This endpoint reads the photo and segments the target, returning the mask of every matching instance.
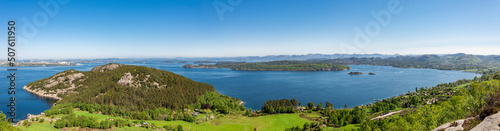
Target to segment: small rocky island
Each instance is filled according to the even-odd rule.
[[[354,75],[362,75],[364,73],[360,72],[350,72],[347,74]]]
[[[370,75],[377,75],[375,73],[371,72],[367,73]]]
[[[231,70],[248,71],[336,71],[347,70],[351,69],[349,66],[324,63],[319,62],[297,61],[288,61],[280,61],[258,62],[253,63],[239,62],[221,62],[214,64],[200,64],[196,65],[190,64],[184,65],[183,68],[230,68]]]

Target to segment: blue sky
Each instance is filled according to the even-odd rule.
[[[375,1],[347,0],[234,0],[151,0],[144,1],[132,0],[3,0],[0,3],[0,20],[6,27],[9,20],[15,20],[16,24],[18,40],[21,40],[17,47],[19,59],[107,58],[112,57],[124,58],[165,57],[221,57],[244,56],[282,55],[317,53],[329,54],[342,53],[423,54],[467,53],[476,54],[500,54],[500,0],[443,0],[439,1],[429,0],[379,0]],[[388,24],[383,25],[370,12],[389,12],[391,18],[379,17]],[[366,34],[366,26],[372,32],[368,42],[360,39],[356,27]],[[58,7],[56,12],[54,6],[49,6],[49,13],[36,2],[47,3],[56,3]],[[6,30],[0,36],[0,41],[6,41]],[[34,33],[28,28],[30,24],[38,31]],[[390,12],[391,7],[397,7],[398,13]],[[216,10],[232,9],[224,12],[219,15]],[[1,50],[0,54],[6,54],[6,50]]]

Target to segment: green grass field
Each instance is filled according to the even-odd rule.
[[[229,115],[218,119],[212,120],[199,124],[182,121],[160,121],[152,120],[144,121],[155,125],[158,127],[162,127],[165,125],[171,125],[173,126],[182,125],[186,131],[187,130],[192,131],[192,130],[203,131],[232,131],[236,130],[241,131],[253,131],[255,127],[257,130],[268,131],[283,130],[290,127],[297,126],[301,127],[305,123],[310,121],[299,116],[301,114],[282,114],[278,115],[273,115],[254,117],[248,117],[236,115],[236,116]],[[16,126],[19,128],[26,131],[43,131],[60,130],[55,128],[53,124],[50,124],[50,121],[45,121],[44,123],[34,122],[31,126],[27,127],[21,126]],[[96,117],[99,121],[103,120],[107,118],[111,118],[115,119],[119,117],[114,117],[105,115],[97,114],[92,114],[85,111],[77,111],[73,112],[77,115],[81,115],[90,116]],[[133,127],[129,127],[119,128],[114,127],[113,130],[135,131],[138,130],[149,130],[144,128],[132,126]],[[68,129],[80,129],[74,127]],[[307,114],[313,116],[315,114]]]
[[[465,83],[467,84],[463,84],[456,87],[453,87],[453,89],[463,88],[468,85],[470,85],[470,83]]]

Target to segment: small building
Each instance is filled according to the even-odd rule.
[[[252,113],[252,116],[257,116],[259,114],[255,113]]]
[[[297,110],[301,111],[302,113],[304,111],[304,107],[298,106],[293,107]]]
[[[194,109],[195,112],[200,112],[200,110],[198,109]]]

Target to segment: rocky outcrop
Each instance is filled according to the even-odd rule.
[[[447,123],[444,124],[432,130],[433,131],[437,131],[441,130],[448,131],[461,131],[465,129],[462,126],[466,120],[473,119],[475,118],[473,117],[470,118],[462,119]]]
[[[101,66],[98,66],[92,69],[91,71],[94,72],[103,72],[116,69],[117,68],[121,66],[120,64],[112,63],[104,65]]]
[[[497,114],[491,115],[485,118],[482,122],[472,129],[469,131],[500,131],[500,113],[495,113]]]
[[[148,79],[150,78],[150,75],[145,75],[145,77],[142,81],[137,79],[133,79],[139,77],[139,75],[134,76],[129,72],[128,72],[124,74],[117,83],[118,85],[132,87],[140,87],[141,85],[141,83],[148,83]],[[167,86],[165,85],[159,85],[157,82],[153,81],[155,82],[150,82],[149,84],[154,86],[158,88],[162,88]]]
[[[132,83],[135,81],[131,80],[134,78],[129,71],[127,74],[126,72],[117,83],[118,85],[127,86],[132,86]]]

